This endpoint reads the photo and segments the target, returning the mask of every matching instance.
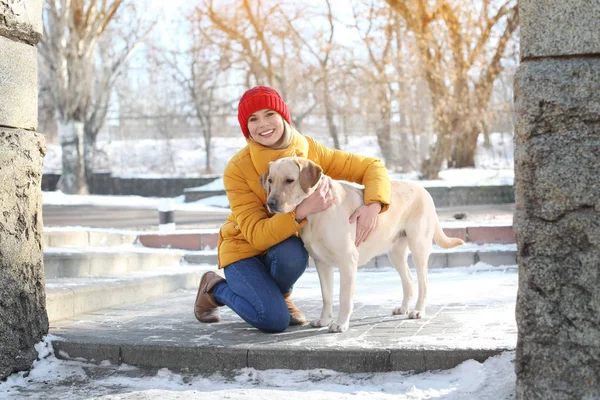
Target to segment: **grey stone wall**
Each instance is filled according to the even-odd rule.
[[[41,0],[15,0],[7,2],[0,0],[0,94],[0,206],[0,380],[13,372],[30,368],[37,355],[34,346],[48,332],[48,320],[45,305],[45,288],[42,241],[43,233],[41,198],[42,165],[45,152],[45,141],[43,136],[35,132],[37,125],[37,53],[35,45],[41,38]]]
[[[521,28],[521,64],[515,81],[516,115],[515,180],[516,213],[514,219],[519,261],[519,288],[516,314],[519,331],[516,356],[517,396],[521,399],[600,399],[600,24],[600,2],[585,0],[519,0]]]

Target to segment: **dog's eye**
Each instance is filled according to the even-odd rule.
[[[268,180],[269,185],[270,184],[272,184],[272,180],[270,177]]]
[[[286,184],[290,184],[294,182],[294,179],[286,179],[285,182]]]

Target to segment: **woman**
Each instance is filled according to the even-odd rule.
[[[293,285],[305,270],[308,263],[308,254],[296,233],[306,224],[306,216],[324,210],[333,204],[333,198],[327,184],[320,183],[316,190],[291,213],[271,215],[266,209],[266,194],[259,179],[272,161],[289,156],[305,157],[319,164],[325,173],[335,179],[356,182],[365,186],[364,204],[350,218],[357,223],[356,246],[362,243],[374,229],[378,213],[388,210],[391,184],[386,169],[379,160],[330,149],[292,129],[289,109],[277,92],[269,87],[257,86],[244,93],[238,105],[238,120],[248,144],[230,160],[224,172],[223,180],[232,212],[220,231],[218,247],[219,269],[224,268],[225,280],[212,271],[203,274],[195,304],[195,317],[203,323],[220,321],[217,307],[227,305],[249,324],[264,332],[282,332],[290,325],[306,324],[306,318],[290,299]]]

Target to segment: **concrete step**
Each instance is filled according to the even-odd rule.
[[[217,248],[219,234],[219,229],[202,229],[176,230],[171,232],[151,231],[120,231],[116,230],[84,228],[80,229],[66,228],[46,228],[44,234],[46,247],[78,247],[115,246],[138,243],[146,247],[157,248],[168,248],[188,250],[205,250]],[[448,236],[462,238],[466,243],[483,244],[510,244],[515,243],[514,231],[511,224],[471,225],[467,222],[442,223],[445,232]]]
[[[468,244],[458,248],[447,250],[434,246],[434,250],[430,256],[429,263],[429,268],[467,267],[482,262],[494,266],[513,265],[517,265],[517,254],[516,245],[480,245]],[[216,265],[218,261],[216,250],[207,250],[209,251],[186,252],[183,258],[184,262],[192,264],[209,264]],[[361,267],[370,268],[383,268],[393,266],[386,254],[375,258]],[[408,262],[410,267],[414,269],[414,263],[412,259],[412,255],[409,255]],[[314,263],[311,258],[309,267],[314,268]]]
[[[134,231],[123,231],[102,229],[80,228],[82,229],[70,228],[44,228],[44,245],[46,248],[53,247],[87,247],[110,246],[119,246],[127,244],[134,244],[137,240],[138,232]]]
[[[148,271],[179,264],[184,252],[180,250],[149,249],[140,246],[127,245],[118,247],[51,248],[44,249],[44,262],[46,279],[56,278],[77,277],[111,275],[122,275],[137,271]]]
[[[46,305],[50,323],[86,313],[117,306],[134,304],[154,299],[180,289],[196,289],[203,273],[215,267],[189,266],[176,265],[167,271],[138,272],[123,276],[105,276],[94,278],[51,278],[46,280]]]
[[[206,229],[202,230],[178,230],[171,232],[147,232],[141,233],[138,237],[139,243],[146,247],[161,248],[176,248],[190,250],[204,250],[213,249],[217,247],[219,235],[219,229]],[[461,226],[455,223],[443,228],[447,236],[462,238],[466,243],[481,244],[511,244],[515,243],[515,236],[511,225],[469,226]]]
[[[201,250],[216,249],[218,244],[219,234],[219,229],[198,229],[194,230],[177,230],[170,232],[143,232],[137,237],[140,244],[146,247],[157,248],[172,248],[190,250]]]
[[[225,195],[226,194],[225,190],[207,190],[199,188],[185,188],[184,191],[184,202],[187,203],[192,202],[210,197],[217,196]]]
[[[474,268],[470,271],[439,270],[429,275],[429,301],[426,318],[413,320],[405,316],[391,315],[401,298],[401,282],[395,270],[362,271],[358,273],[354,311],[348,331],[340,334],[329,334],[326,328],[313,328],[308,325],[290,327],[281,334],[266,334],[252,328],[226,306],[220,309],[221,323],[201,324],[193,317],[193,306],[196,290],[177,291],[148,302],[113,308],[52,323],[50,332],[54,337],[53,344],[59,357],[107,360],[116,365],[124,363],[141,367],[164,368],[212,373],[249,367],[257,369],[330,369],[342,372],[422,371],[451,368],[468,359],[482,361],[490,356],[514,349],[517,337],[514,307],[519,275],[515,267]],[[318,275],[314,270],[301,276],[294,290],[294,302],[310,320],[319,316],[322,304]],[[487,287],[488,291],[465,290],[479,286]],[[336,314],[340,304],[334,295],[334,309]],[[467,292],[453,294],[453,287]]]

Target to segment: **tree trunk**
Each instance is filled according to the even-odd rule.
[[[395,155],[398,160],[398,165],[402,172],[412,172],[414,168],[412,163],[413,161],[414,153],[411,151],[399,151],[399,149],[404,149],[408,150],[412,148],[409,146],[410,140],[408,133],[408,128],[403,126],[403,124],[400,125],[399,139],[397,144],[394,148]],[[405,117],[400,117],[403,119]]]
[[[95,157],[95,135],[89,133],[84,128],[84,165],[85,181],[89,192],[94,194],[93,179],[93,173]]]
[[[441,169],[443,162],[446,158],[450,145],[450,141],[448,138],[444,138],[442,135],[438,135],[438,141],[430,153],[430,157],[424,160],[422,164],[422,168],[423,179],[428,180],[439,179],[439,173]]]
[[[58,117],[57,126],[59,139],[62,149],[62,173],[57,186],[58,189],[67,194],[88,194],[88,189],[85,178],[84,161],[83,157],[84,153],[83,147],[84,139],[84,122],[75,120],[63,121]]]
[[[334,147],[336,149],[341,149],[340,145],[337,128],[334,121],[333,114],[330,107],[326,105],[326,117],[330,135],[333,141]]]
[[[386,164],[387,168],[391,168],[397,166],[396,157],[393,148],[391,138],[391,127],[388,119],[387,121],[382,121],[382,123],[376,130],[377,138],[378,142],[381,152]]]
[[[391,118],[391,105],[385,94],[381,93],[379,94],[380,112],[380,120],[379,126],[376,130],[377,139],[382,155],[385,160],[386,165],[388,169],[396,167],[398,164],[396,155],[394,151],[394,147],[391,138],[391,126],[390,122]]]
[[[328,77],[326,73],[324,77],[323,93],[324,105],[328,127],[329,133],[333,141],[334,147],[336,149],[341,149],[338,134],[337,128],[334,121],[334,117],[330,99],[329,94],[329,86]]]
[[[465,130],[463,134],[456,137],[453,150],[448,162],[450,168],[462,168],[475,167],[475,157],[477,146],[477,141],[480,131],[478,127],[480,124],[473,124]]]
[[[205,164],[205,172],[208,174],[212,173],[211,159],[212,155],[211,136],[210,134],[206,134],[204,135],[206,159]]]

